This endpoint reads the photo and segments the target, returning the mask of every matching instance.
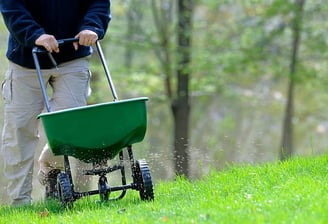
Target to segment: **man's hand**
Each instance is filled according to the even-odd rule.
[[[48,51],[52,53],[54,50],[57,54],[59,52],[59,48],[58,43],[56,39],[53,35],[46,34],[42,34],[35,42],[35,44],[38,46],[42,46]]]
[[[95,44],[98,39],[98,35],[94,32],[90,30],[83,30],[75,36],[75,38],[79,38],[79,43],[73,43],[75,50],[79,49],[78,48],[78,44],[82,45],[83,46],[90,46],[94,44]]]

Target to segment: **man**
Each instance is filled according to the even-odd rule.
[[[4,100],[4,124],[2,138],[2,152],[4,159],[4,173],[9,181],[7,189],[12,205],[22,205],[31,203],[32,181],[33,172],[34,156],[39,137],[37,128],[38,124],[37,115],[41,113],[44,107],[44,102],[31,53],[34,46],[40,46],[51,52],[58,65],[55,69],[47,54],[40,55],[39,59],[41,66],[44,81],[53,88],[53,94],[50,102],[52,110],[56,110],[86,105],[90,77],[88,57],[92,52],[91,46],[99,39],[104,38],[110,19],[110,0],[58,0],[54,1],[44,0],[0,0],[0,10],[9,32],[8,48],[6,55],[9,61],[9,66],[2,87],[2,93]],[[61,165],[63,157],[55,158],[46,146],[39,159],[40,167],[39,176],[40,182],[46,185],[47,196],[51,194],[51,187]],[[57,40],[73,37],[79,38],[79,42],[59,47]]]

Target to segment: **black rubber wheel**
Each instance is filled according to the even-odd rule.
[[[154,200],[154,196],[152,180],[148,164],[144,159],[142,159],[136,161],[136,178],[138,189],[137,189],[139,192],[141,200]]]
[[[73,195],[72,188],[68,174],[64,173],[60,173],[57,177],[57,183],[58,197],[62,204],[63,208],[70,207],[68,208],[72,207],[74,199]]]

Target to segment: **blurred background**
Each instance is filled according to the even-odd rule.
[[[181,150],[186,153],[187,169],[181,171],[191,179],[200,178],[212,170],[221,170],[230,164],[256,164],[284,159],[294,156],[320,155],[327,152],[328,105],[327,78],[328,60],[327,16],[328,2],[321,0],[306,1],[298,0],[208,0],[183,1],[173,0],[114,0],[112,4],[112,20],[106,38],[101,41],[110,71],[120,100],[147,95],[148,123],[147,132],[144,140],[134,145],[135,159],[144,158],[149,162],[154,183],[163,180],[171,180],[175,178],[177,141],[176,128],[180,120],[175,117],[172,109],[181,97],[178,91],[180,80],[178,75],[182,72],[188,79],[186,90],[188,94],[187,103],[189,110],[186,119],[188,134],[182,138],[188,138]],[[92,57],[92,93],[89,100],[89,104],[111,101],[112,97],[103,71],[96,57]],[[2,82],[7,68],[6,50],[8,33],[1,19],[0,24],[0,77]],[[181,68],[181,35],[191,39],[190,45],[186,45],[191,56],[186,67]],[[0,194],[2,202],[6,202],[6,181],[1,172],[0,177]],[[40,186],[35,180],[33,196],[35,200],[41,199]],[[0,101],[0,129],[3,125],[3,101]],[[180,26],[184,18],[191,18],[192,26]],[[41,131],[41,141],[36,158],[46,140]],[[183,11],[180,2],[187,4]],[[1,157],[0,164],[4,164]]]

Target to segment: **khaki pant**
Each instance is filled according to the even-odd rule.
[[[4,100],[4,124],[2,136],[2,154],[4,158],[4,174],[8,178],[9,182],[7,189],[12,204],[15,205],[31,203],[32,182],[33,172],[34,156],[39,138],[37,115],[43,111],[44,107],[44,101],[37,75],[35,70],[24,68],[13,63],[9,62],[9,67],[2,85],[2,93]],[[51,86],[52,90],[52,94],[50,98],[50,104],[53,111],[68,108],[86,105],[89,86],[90,75],[89,70],[89,63],[87,58],[81,58],[58,66],[58,69],[52,69],[42,70],[43,79],[47,86]],[[46,145],[41,155],[39,161],[41,171],[45,173],[54,168],[62,168],[63,156],[53,156]]]

